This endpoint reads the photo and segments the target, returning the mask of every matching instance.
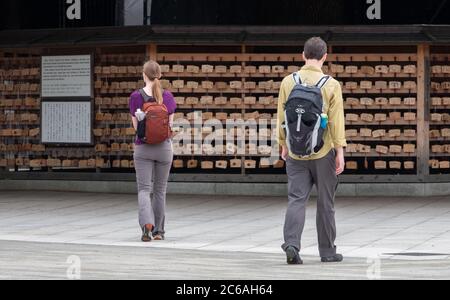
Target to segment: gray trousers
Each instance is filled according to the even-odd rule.
[[[154,145],[145,144],[143,145],[136,145],[134,155],[134,159],[137,182],[139,209],[139,223],[142,229],[147,223],[154,225],[153,234],[164,234],[166,199],[166,194],[167,184],[173,158],[173,149],[171,139],[160,144]]]
[[[313,185],[315,184],[318,192],[316,225],[318,237],[319,251],[321,257],[328,257],[336,254],[336,247],[334,244],[336,237],[334,199],[338,181],[336,174],[335,157],[335,151],[331,150],[325,157],[315,160],[299,161],[288,157],[286,165],[288,178],[288,205],[284,228],[284,237],[285,243],[281,246],[285,251],[290,245],[299,250],[301,249],[301,238],[305,221],[305,213],[306,207]]]

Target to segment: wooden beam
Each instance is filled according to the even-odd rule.
[[[419,177],[424,178],[430,174],[429,167],[430,150],[429,135],[429,103],[430,95],[429,91],[430,73],[430,50],[429,45],[422,44],[418,46],[417,61],[417,173]]]
[[[256,62],[276,61],[285,62],[304,62],[300,53],[285,53],[281,54],[267,53],[250,53],[246,52],[241,54],[231,53],[220,53],[216,54],[204,53],[158,53],[158,60],[163,61],[188,61],[201,62],[205,61],[218,62],[234,62],[238,61],[245,62],[249,61]],[[328,56],[328,61],[351,62],[375,62],[386,61],[411,62],[416,61],[417,57],[415,53],[408,54],[402,53],[378,54],[363,54],[359,53],[349,54],[336,54],[330,53]],[[243,46],[246,51],[248,51],[248,46]],[[146,50],[149,54],[152,51]]]

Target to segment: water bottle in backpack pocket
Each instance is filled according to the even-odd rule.
[[[138,121],[137,132],[137,136],[140,140],[144,140],[146,137],[146,121],[145,119],[141,121]]]
[[[145,138],[146,117],[146,115],[139,107],[138,109],[135,113],[135,116],[138,122],[136,133],[138,138],[141,140],[144,140]]]
[[[325,76],[319,80],[317,84],[313,86],[302,84],[298,73],[294,73],[295,86],[289,96],[284,108],[285,120],[283,126],[285,130],[286,137],[286,141],[289,151],[295,155],[304,158],[310,157],[320,151],[324,144],[323,137],[328,120],[327,116],[323,112],[323,99],[321,89],[326,83],[331,76]]]

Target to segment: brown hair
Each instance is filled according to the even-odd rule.
[[[148,60],[144,65],[143,68],[143,72],[153,84],[152,87],[152,92],[153,96],[157,102],[157,103],[162,104],[163,100],[162,89],[160,81],[161,75],[161,70],[160,65],[156,62],[152,60]]]
[[[327,52],[327,45],[325,41],[319,37],[313,37],[306,41],[306,42],[304,46],[304,55],[306,59],[312,59],[321,60],[323,57]]]

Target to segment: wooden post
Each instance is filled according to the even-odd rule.
[[[147,47],[146,54],[146,58],[148,59],[155,60],[156,62],[157,58],[157,45],[152,43],[153,44],[148,45]]]
[[[328,67],[328,73],[330,73],[332,62],[329,60],[327,60],[326,64]],[[328,54],[333,54],[333,47],[334,46],[330,45],[328,47]]]
[[[429,175],[430,142],[429,141],[429,115],[430,107],[429,109],[430,94],[429,90],[430,74],[430,50],[429,45],[422,44],[418,46],[417,65],[417,175],[422,179]]]
[[[241,110],[242,116],[244,116],[246,112],[244,98],[245,100],[246,93],[244,92],[244,88],[246,80],[246,78],[242,76],[241,78],[242,84],[242,92],[241,96],[242,100]],[[244,176],[246,175],[246,171],[245,164],[246,155],[244,154],[241,158],[241,175]],[[241,46],[241,54],[246,54],[247,50],[246,46],[247,45],[243,44]],[[244,72],[246,65],[246,63],[243,59],[241,63],[242,68],[242,72]]]

